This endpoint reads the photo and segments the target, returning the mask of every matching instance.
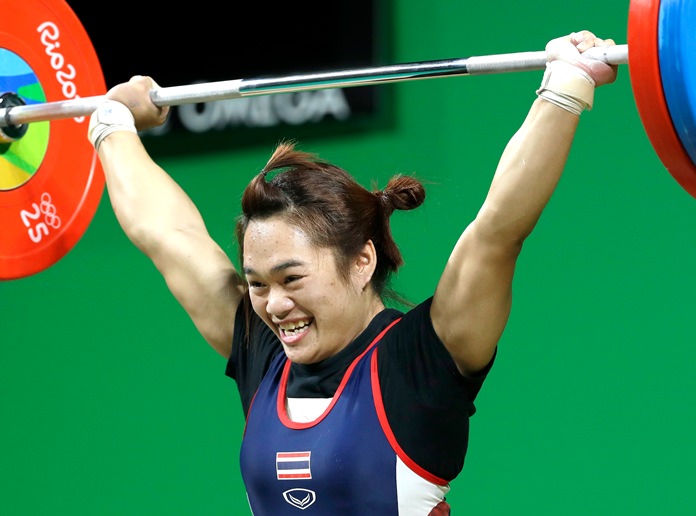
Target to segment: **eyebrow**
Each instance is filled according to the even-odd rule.
[[[304,262],[297,260],[287,260],[289,261],[282,262],[272,267],[270,271],[272,273],[277,273],[290,268],[304,265]],[[253,275],[257,272],[252,268],[244,266],[243,269],[245,275]]]

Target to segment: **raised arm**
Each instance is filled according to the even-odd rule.
[[[164,122],[168,114],[168,108],[159,108],[152,103],[148,93],[156,84],[148,77],[138,76],[109,90],[106,96],[114,102],[107,102],[98,109],[92,117],[89,136],[96,148],[105,173],[108,195],[119,223],[130,240],[151,259],[164,278],[169,288],[188,314],[206,341],[223,357],[230,356],[235,312],[243,292],[242,282],[230,259],[210,236],[199,211],[190,198],[170,176],[151,159],[134,128],[141,130],[151,128]]]
[[[587,30],[548,42],[547,46],[548,66],[539,93],[522,125],[506,146],[500,160],[487,196],[476,217],[459,238],[447,263],[435,293],[431,311],[434,327],[463,374],[480,370],[490,361],[509,317],[512,295],[512,283],[516,262],[525,240],[532,231],[554,191],[564,169],[582,110],[592,106],[594,87],[615,81],[617,68],[598,61],[583,58],[580,53],[594,46],[614,44],[613,40],[600,40]]]

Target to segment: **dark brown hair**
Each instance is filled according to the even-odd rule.
[[[322,159],[316,155],[295,149],[295,142],[280,142],[261,172],[246,187],[241,200],[241,214],[238,218],[235,231],[238,244],[240,265],[243,266],[244,236],[250,221],[280,215],[289,223],[303,230],[315,246],[333,250],[339,273],[347,280],[349,272],[348,264],[357,254],[368,240],[372,241],[376,249],[377,263],[371,284],[377,294],[404,302],[399,296],[387,288],[391,276],[403,263],[402,255],[391,233],[390,217],[395,210],[411,210],[421,205],[425,198],[425,190],[421,182],[415,178],[402,175],[393,176],[384,189],[370,191],[363,187],[345,170]]]

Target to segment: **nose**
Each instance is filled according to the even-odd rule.
[[[266,309],[268,314],[281,319],[287,315],[291,311],[294,306],[294,302],[283,289],[271,289],[267,301]]]

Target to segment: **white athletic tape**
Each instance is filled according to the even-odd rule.
[[[536,92],[538,96],[563,108],[579,116],[585,109],[592,109],[594,96],[595,82],[584,70],[565,61],[559,60],[554,60],[547,63],[540,88]]]
[[[123,104],[119,102],[111,100],[104,100],[91,115],[88,133],[88,137],[94,148],[98,151],[100,145],[107,136],[117,131],[127,131],[137,133],[134,118],[130,110]]]

